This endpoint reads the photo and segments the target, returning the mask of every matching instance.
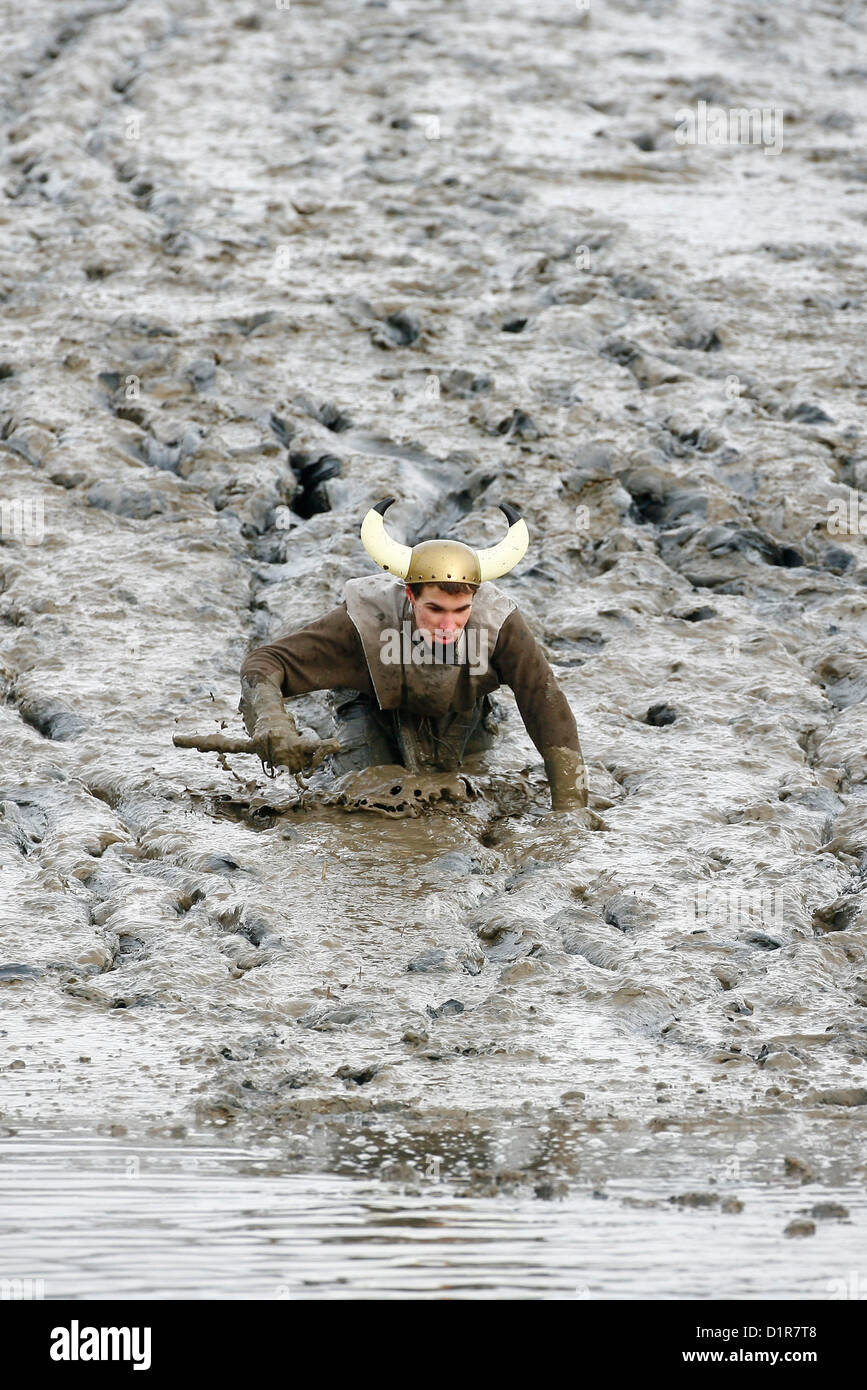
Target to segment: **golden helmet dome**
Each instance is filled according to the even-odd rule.
[[[463,582],[477,584],[500,577],[513,568],[525,554],[529,543],[529,534],[526,524],[518,511],[505,503],[498,504],[510,525],[505,536],[494,546],[478,550],[460,541],[449,539],[434,539],[421,542],[412,547],[400,543],[390,536],[385,526],[384,514],[395,498],[384,499],[369,509],[362,524],[360,536],[365,549],[378,566],[407,583]]]

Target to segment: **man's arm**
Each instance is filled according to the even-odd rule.
[[[522,719],[533,742],[544,760],[555,811],[588,805],[586,773],[574,716],[547,660],[517,608],[511,612],[501,626],[491,662],[501,681],[513,690]]]
[[[248,654],[241,667],[241,679],[252,682],[265,678],[275,684],[283,696],[299,695],[312,691],[344,686],[372,695],[373,691],[360,637],[346,610],[344,604],[317,620],[269,644],[257,648]]]
[[[250,652],[242,663],[240,711],[250,737],[261,738],[266,749],[279,754],[270,761],[286,760],[285,740],[299,737],[293,718],[283,707],[283,697],[303,694],[315,690],[344,686],[372,694],[373,690],[358,632],[343,605],[305,627]]]

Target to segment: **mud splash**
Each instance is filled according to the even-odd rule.
[[[457,774],[447,775],[409,774],[402,765],[382,766],[347,774],[336,780],[325,804],[333,804],[348,812],[364,811],[397,819],[414,818],[444,803],[460,803],[474,800],[478,792],[468,777]]]

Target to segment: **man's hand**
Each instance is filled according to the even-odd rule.
[[[566,747],[555,747],[547,746],[542,751],[552,799],[552,809],[557,812],[586,808],[588,803],[588,790],[585,764],[580,749],[576,750]]]
[[[294,773],[316,765],[328,748],[317,758],[308,742],[301,739],[293,718],[285,710],[281,693],[271,681],[262,677],[252,681],[245,678],[242,682],[242,694],[239,707],[248,733],[255,744],[255,751],[265,765],[285,767]]]
[[[257,725],[252,736],[255,744],[255,751],[266,766],[283,767],[294,773],[310,767],[313,763],[310,746],[308,742],[301,739],[290,717],[288,715],[283,722],[269,721]]]

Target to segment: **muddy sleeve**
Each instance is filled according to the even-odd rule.
[[[337,687],[346,687],[372,694],[372,687],[360,637],[346,610],[345,603],[321,618],[296,631],[251,651],[243,661],[240,674],[242,680],[264,678],[279,686],[284,697]]]
[[[492,658],[492,663],[501,681],[512,689],[523,721],[534,744],[539,752],[548,747],[580,749],[576,722],[568,701],[560,688],[545,656],[520,613],[514,609],[502,624]]]

